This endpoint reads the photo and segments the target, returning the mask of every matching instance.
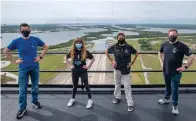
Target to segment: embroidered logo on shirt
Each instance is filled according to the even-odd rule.
[[[175,53],[177,52],[177,48],[174,48],[172,52]]]
[[[81,65],[82,62],[80,60],[80,55],[77,55],[77,56],[74,62],[76,66],[77,65]]]
[[[187,53],[191,54],[192,52],[189,48],[189,52]]]
[[[31,47],[34,48],[35,47],[35,43],[31,43]]]
[[[126,48],[125,53],[128,53],[128,50]]]
[[[75,65],[80,65],[81,63],[81,61],[75,61]]]

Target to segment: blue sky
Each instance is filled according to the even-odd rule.
[[[23,1],[2,1],[1,6],[1,23],[6,24],[18,24],[23,22],[27,22],[32,24],[39,23],[74,23],[76,22],[93,23],[101,22],[106,23],[192,23],[196,23],[196,1],[192,1],[187,2],[179,1],[166,2],[162,1],[129,1],[50,1],[52,0],[44,1],[40,1],[27,0]]]

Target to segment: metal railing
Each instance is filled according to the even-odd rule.
[[[43,88],[72,88],[72,85],[64,84],[40,84],[40,87]],[[141,85],[135,85],[135,84],[131,86],[134,88],[161,88],[166,87],[162,84],[157,84]],[[62,73],[69,73],[72,71],[62,70],[40,70],[41,73],[57,73],[55,72]],[[102,85],[98,84],[91,84],[90,87],[93,88],[112,88],[115,86],[111,84],[112,85],[105,85],[107,84]],[[131,70],[132,73],[136,73],[149,72],[153,72],[155,73],[160,72],[164,72],[161,70]],[[88,71],[88,73],[113,73],[113,71],[103,70],[105,71]],[[16,84],[1,84],[1,87],[18,87],[18,85]],[[196,87],[196,84],[180,84],[180,87]],[[139,52],[139,54],[158,54],[158,52]],[[1,72],[18,72],[18,70],[1,70]],[[58,54],[62,55],[63,54],[68,54],[66,53],[46,53],[49,55],[53,55],[53,54],[57,55]],[[183,71],[187,73],[188,72],[196,72],[196,70],[185,70],[187,71]],[[91,54],[105,54],[102,52],[94,52]],[[16,52],[12,52],[12,54],[19,54]],[[79,87],[83,87],[82,85],[78,85]],[[31,87],[31,85],[27,85],[30,87]],[[2,52],[1,54],[3,54]],[[40,54],[39,52],[38,54]],[[195,52],[194,54],[196,54]],[[122,86],[123,88],[123,85]]]

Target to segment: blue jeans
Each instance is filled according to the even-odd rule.
[[[27,103],[27,90],[28,86],[29,76],[30,74],[32,86],[31,88],[32,98],[32,103],[34,103],[38,101],[38,96],[39,80],[39,68],[28,68],[22,69],[23,68],[19,69],[19,75],[18,79],[19,89],[19,110],[23,110],[26,109]]]
[[[178,89],[180,82],[181,76],[182,78],[182,73],[177,73],[171,76],[167,74],[163,73],[164,78],[165,82],[166,89],[165,92],[165,99],[169,99],[172,93],[172,102],[173,106],[177,106],[178,104]]]

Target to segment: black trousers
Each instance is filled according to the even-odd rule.
[[[72,71],[72,77],[73,87],[72,94],[72,98],[75,99],[75,97],[77,90],[79,78],[81,78],[81,80],[84,85],[86,89],[87,95],[88,93],[88,98],[91,99],[92,98],[90,88],[88,82],[88,75],[87,71],[80,71],[74,70],[76,71]]]

